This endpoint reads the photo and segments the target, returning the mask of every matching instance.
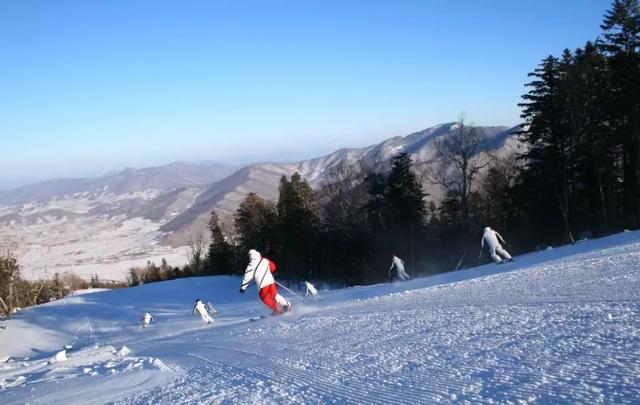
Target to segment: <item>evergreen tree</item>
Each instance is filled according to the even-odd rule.
[[[312,190],[308,183],[297,172],[292,175],[290,181],[284,175],[281,179],[277,209],[279,225],[279,234],[281,242],[281,257],[285,265],[282,270],[283,274],[296,278],[302,278],[312,275],[315,265],[313,260],[315,249],[316,239],[319,234],[321,225],[321,217],[315,202]]]
[[[372,172],[367,174],[364,180],[364,185],[368,195],[367,201],[363,206],[364,213],[366,222],[374,232],[381,231],[385,228],[387,219],[386,196],[386,178],[384,174],[377,172]]]
[[[426,212],[425,199],[426,195],[411,169],[412,165],[411,157],[407,153],[402,153],[392,158],[391,163],[392,167],[385,183],[384,197],[387,208],[386,216],[391,224],[406,229],[412,227],[423,227],[426,216]]]
[[[379,279],[387,276],[385,265],[394,253],[409,259],[412,267],[415,263],[416,248],[424,234],[424,226],[427,215],[425,201],[426,195],[412,170],[412,162],[410,156],[404,152],[391,158],[391,169],[388,175],[380,173],[369,173],[365,179],[366,188],[369,195],[369,200],[363,207],[368,228],[372,234],[368,260],[370,267],[377,270],[365,277]],[[421,248],[420,253],[425,253]]]
[[[341,169],[340,173],[332,177],[333,181],[325,185],[315,194],[322,216],[322,224],[317,239],[314,265],[316,269],[313,277],[333,281],[343,281],[350,285],[359,284],[372,281],[367,264],[370,260],[372,247],[375,243],[373,230],[367,225],[367,211],[364,207],[369,203],[366,180],[369,176],[362,170],[354,171]],[[385,182],[383,175],[381,183]]]
[[[219,219],[216,212],[212,210],[208,226],[210,234],[210,244],[208,250],[206,262],[206,272],[211,275],[230,274],[234,274],[233,258],[234,254],[232,245],[226,241],[219,224]]]
[[[615,157],[615,141],[612,130],[608,124],[607,101],[609,95],[608,74],[604,56],[593,43],[587,42],[584,48],[576,50],[574,59],[566,71],[569,123],[575,138],[575,157],[574,191],[575,197],[572,203],[576,228],[582,231],[602,233],[610,229],[609,218],[613,216],[612,208],[616,203],[616,176],[621,176],[614,165]]]
[[[172,270],[165,258],[162,258],[160,269],[161,273],[161,276],[163,280],[172,279]]]
[[[604,38],[598,45],[606,53],[610,80],[610,95],[608,101],[610,117],[609,123],[616,133],[622,149],[623,192],[623,206],[625,226],[630,227],[636,227],[640,225],[639,218],[640,187],[639,183],[640,157],[640,11],[639,0],[615,0],[606,15],[601,27],[604,32]]]
[[[155,263],[151,261],[147,261],[147,263],[144,274],[145,276],[144,282],[147,283],[156,282],[161,280],[162,279],[160,271],[160,269]]]
[[[565,51],[562,62],[552,56],[547,57],[535,71],[528,76],[536,78],[526,85],[532,89],[523,96],[524,103],[519,104],[523,109],[522,117],[525,121],[525,128],[522,132],[522,139],[529,144],[529,149],[523,156],[526,161],[527,169],[525,175],[526,192],[529,196],[528,208],[536,220],[529,225],[541,232],[557,229],[558,218],[563,222],[565,241],[574,242],[570,221],[570,179],[572,159],[571,148],[571,132],[567,124],[568,120],[566,108],[566,89],[562,77],[566,74],[564,70],[571,59],[570,53]],[[550,215],[549,207],[555,207],[558,215]]]
[[[245,257],[249,249],[255,249],[266,255],[270,255],[277,250],[277,240],[276,236],[277,224],[277,212],[273,203],[266,201],[255,193],[249,193],[240,205],[234,217],[235,221],[235,227],[238,237],[238,247],[242,256]]]

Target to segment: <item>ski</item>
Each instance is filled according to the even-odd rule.
[[[260,315],[259,317],[249,318],[248,322],[254,322],[265,319],[269,316],[265,315]]]

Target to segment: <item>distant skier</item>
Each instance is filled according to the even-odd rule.
[[[501,245],[498,240],[499,239],[504,243],[506,243],[500,234],[489,227],[485,227],[483,235],[481,242],[481,247],[484,248],[484,244],[486,240],[488,246],[490,255],[493,260],[497,263],[502,263],[502,259],[499,255],[503,256],[509,262],[513,261],[511,256]]]
[[[268,259],[262,257],[258,251],[251,249],[249,255],[250,262],[246,268],[240,289],[240,293],[244,293],[253,278],[259,290],[259,296],[263,303],[275,313],[280,314],[291,309],[292,305],[289,301],[277,293],[277,289],[272,272],[275,272],[275,264]]]
[[[214,321],[208,313],[207,309],[202,301],[198,298],[195,302],[195,305],[193,309],[193,314],[196,314],[196,312],[200,315],[201,319],[209,324],[213,322],[215,322]]]
[[[308,296],[312,297],[312,298],[317,296],[318,292],[316,288],[310,282],[306,281],[305,280],[305,284],[306,288],[304,296],[306,297]]]
[[[389,270],[389,275],[394,266],[396,267],[397,275],[397,277],[401,280],[407,280],[411,277],[406,273],[404,265],[404,261],[395,255],[393,255],[392,258],[392,264]]]
[[[150,325],[153,321],[153,318],[151,314],[147,312],[145,312],[141,318],[140,320],[142,323],[142,327],[145,328]]]

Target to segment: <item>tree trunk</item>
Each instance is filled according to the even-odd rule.
[[[411,224],[411,229],[410,233],[411,241],[410,245],[411,249],[411,268],[414,273],[415,271],[415,266],[414,247],[414,224]]]
[[[598,181],[598,186],[600,199],[600,203],[602,211],[604,227],[605,233],[610,231],[609,230],[609,226],[608,222],[607,209],[605,197],[603,189],[602,180],[602,176],[600,173],[597,177]]]
[[[638,164],[638,142],[633,139],[628,139],[623,146],[623,177],[624,181],[623,192],[623,205],[625,222],[624,226],[628,228],[637,228],[638,178],[637,174]],[[634,135],[628,133],[626,136],[630,138]],[[631,128],[625,128],[626,131],[631,131]]]
[[[556,183],[555,192],[558,202],[559,207],[562,215],[567,239],[571,244],[575,243],[575,240],[572,234],[570,227],[568,215],[568,209],[565,203],[567,198],[565,189],[564,194],[565,200],[563,203],[563,198],[561,197]]]
[[[46,283],[42,282],[34,288],[33,292],[29,297],[30,300],[33,306],[38,305],[37,301],[39,296],[43,289],[45,284]]]
[[[13,296],[14,294],[14,278],[13,274],[11,275],[10,275],[8,283],[9,283],[8,288],[9,286],[7,300],[8,304],[8,308],[10,312],[13,308],[17,305],[15,305],[15,301]],[[12,303],[13,300],[13,305]]]
[[[0,305],[1,303],[5,314],[8,316],[10,315],[10,309],[2,298],[1,296],[0,299]]]

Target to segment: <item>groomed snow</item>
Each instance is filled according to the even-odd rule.
[[[640,232],[631,232],[518,257],[516,264],[492,265],[404,282],[320,292],[321,299],[305,303],[294,298],[295,311],[284,316],[248,321],[268,312],[257,300],[255,286],[240,296],[238,277],[194,278],[77,296],[26,310],[0,325],[0,358],[12,356],[7,363],[0,363],[0,403],[169,403],[396,403],[455,402],[466,403],[637,403],[640,391]],[[213,325],[206,325],[190,313],[196,297],[211,301],[220,313]],[[140,328],[139,317],[148,310],[155,320],[147,329]],[[66,345],[72,345],[64,361],[51,363],[50,359]]]

